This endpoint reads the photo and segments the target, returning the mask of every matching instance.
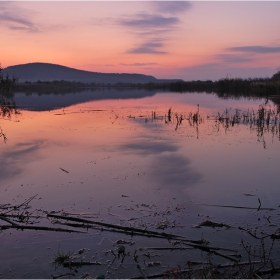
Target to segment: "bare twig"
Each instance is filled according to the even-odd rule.
[[[70,229],[55,228],[39,226],[29,226],[11,225],[2,225],[4,226],[0,226],[0,230],[11,229],[19,229],[23,230],[27,229],[32,230],[51,231],[65,232],[82,233],[88,233],[84,231],[68,230]]]
[[[59,219],[74,221],[89,224],[93,224],[105,227],[107,227],[115,229],[123,230],[132,234],[137,233],[142,233],[147,235],[160,236],[169,239],[176,239],[183,240],[188,242],[192,242],[193,241],[187,239],[183,236],[176,235],[153,231],[140,229],[132,227],[123,226],[105,223],[103,222],[97,222],[89,220],[73,217],[69,217],[52,214],[48,214],[47,216]],[[76,224],[77,228],[80,225]]]
[[[207,204],[206,204],[198,204],[200,205],[209,206],[218,207],[231,208],[244,209],[248,209],[259,210],[257,211],[262,210],[270,210],[268,211],[277,210],[274,208],[260,208],[260,205],[258,208],[254,207],[237,206],[223,205]]]

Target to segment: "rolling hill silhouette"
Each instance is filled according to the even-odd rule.
[[[23,83],[27,81],[31,82],[44,81],[48,81],[61,80],[88,83],[108,84],[125,83],[150,83],[148,82],[156,83],[169,82],[178,80],[169,80],[157,79],[152,76],[140,74],[114,73],[103,73],[93,72],[75,69],[60,65],[47,63],[27,63],[29,64],[24,64],[12,66],[3,69],[3,75],[8,74],[17,78],[19,83]]]

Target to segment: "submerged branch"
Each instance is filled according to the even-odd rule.
[[[63,262],[63,266],[65,267],[78,266],[83,266],[98,265],[102,265],[101,263],[97,261],[93,262],[86,262],[82,261],[78,262],[70,261],[65,262],[67,261]]]
[[[82,233],[88,233],[84,231],[79,231],[66,229],[60,228],[55,228],[40,226],[29,226],[11,225],[2,225],[4,226],[0,226],[0,230],[13,229],[19,229],[23,230],[27,229],[32,230],[51,231],[65,232]]]
[[[92,224],[119,230],[122,230],[131,234],[137,234],[141,233],[147,235],[155,236],[159,236],[168,239],[173,239],[196,243],[198,241],[189,240],[182,236],[170,234],[148,230],[145,230],[137,228],[131,227],[123,226],[101,222],[97,222],[89,220],[73,217],[69,217],[52,214],[47,214],[48,217],[51,217],[59,219],[74,221],[88,224]],[[79,227],[79,225],[77,224],[73,224],[70,226],[74,226]]]
[[[1,215],[0,214],[0,219],[1,219],[7,222],[12,225],[17,226],[19,225],[17,224],[12,221],[11,221],[5,217]]]
[[[206,206],[217,207],[230,208],[243,209],[256,210],[260,211],[258,210],[270,210],[268,211],[277,210],[274,208],[261,208],[259,204],[259,207],[254,207],[238,206],[223,205],[209,204],[198,204],[201,205]]]

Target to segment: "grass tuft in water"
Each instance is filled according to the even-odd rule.
[[[59,250],[61,249],[59,247],[58,250],[56,254],[54,254],[54,258],[52,262],[53,264],[57,266],[62,265],[64,265],[65,262],[68,262],[72,260],[72,257],[73,253],[69,251],[70,252],[65,253]]]

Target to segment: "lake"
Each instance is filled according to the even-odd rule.
[[[280,160],[280,150],[279,113],[277,105],[266,99],[220,99],[216,94],[202,93],[178,93],[138,90],[97,89],[65,94],[34,94],[15,93],[14,100],[20,112],[0,119],[0,126],[7,139],[0,138],[1,168],[0,202],[2,210],[11,223],[1,219],[1,225],[23,225],[46,227],[42,230],[7,228],[2,228],[1,234],[0,277],[5,278],[49,278],[53,276],[75,278],[95,277],[101,273],[107,278],[127,278],[154,275],[159,275],[178,266],[195,265],[205,265],[209,260],[208,252],[191,245],[189,240],[203,240],[203,246],[211,246],[216,253],[211,252],[212,261],[221,264],[227,264],[235,258],[241,262],[248,261],[248,256],[255,250],[251,261],[260,260],[259,255],[272,259],[275,266],[279,265],[278,259],[279,241],[270,237],[279,229],[279,187],[278,176]],[[75,262],[86,262],[83,266],[64,267],[52,261],[59,255],[68,253]],[[82,219],[117,226],[112,228],[98,223],[93,229],[83,223]],[[125,234],[126,227],[151,231],[148,237],[141,231],[134,231],[134,235]],[[47,231],[47,227],[80,231],[80,233]],[[183,237],[165,238],[157,233],[165,233]],[[77,221],[55,217],[76,217]],[[264,239],[253,238],[254,233],[258,237],[268,237]],[[210,226],[202,223],[211,220]],[[250,249],[243,244],[250,244]]]

